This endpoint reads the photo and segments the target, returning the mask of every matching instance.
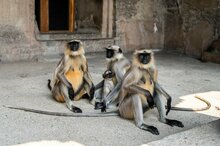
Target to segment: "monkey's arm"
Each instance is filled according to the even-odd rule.
[[[129,67],[130,69],[130,64],[129,60],[125,59],[123,59],[123,60],[118,63],[118,64],[114,66],[115,75],[118,82],[122,82],[121,81],[123,78],[128,69]]]
[[[111,94],[106,95],[108,96],[104,98],[104,103],[105,101],[106,106],[112,102],[118,97],[120,89],[122,84],[122,80],[128,69],[129,67],[130,69],[130,62],[126,59],[122,59],[124,60],[121,60],[118,64],[114,66],[115,75],[116,77],[117,83],[113,89],[110,93]]]
[[[56,76],[58,79],[60,81],[66,86],[69,88],[72,88],[72,86],[66,78],[65,75],[65,71],[64,66],[65,68],[64,56],[59,63],[56,69]]]
[[[75,95],[74,91],[70,82],[66,79],[65,75],[65,71],[64,67],[65,67],[64,59],[63,57],[61,61],[60,61],[58,66],[56,70],[56,76],[59,81],[67,87],[70,100],[71,99],[73,99]],[[70,68],[66,69],[69,70],[69,69]]]
[[[90,75],[88,71],[88,66],[86,62],[83,66],[82,64],[82,69],[84,73],[83,80],[84,78],[84,86],[87,93],[89,94],[90,100],[92,100],[94,96],[95,91],[95,87],[92,81],[91,75]]]
[[[103,87],[104,85],[104,80],[103,80],[96,85],[95,86],[95,90],[96,90]]]
[[[132,85],[124,88],[126,89],[128,93],[133,94],[141,94],[146,96],[147,97],[152,97],[151,93],[147,90],[135,85]]]
[[[102,74],[104,75],[102,75],[104,79],[108,78],[112,78],[115,74],[114,73],[113,74],[111,70],[107,70]],[[103,80],[96,85],[95,86],[95,90],[96,90],[103,87],[104,85],[104,80]]]
[[[118,82],[111,92],[105,97],[104,98],[104,102],[107,107],[109,103],[110,104],[118,97],[120,89],[122,84],[121,82],[122,81]]]
[[[155,82],[155,87],[156,91],[157,91],[164,96],[167,100],[167,108],[166,115],[168,115],[168,113],[169,113],[171,109],[171,105],[172,99],[170,95],[162,88],[158,82]]]
[[[140,87],[135,85],[132,85],[124,88],[126,89],[128,93],[133,94],[140,94],[144,95],[147,99],[147,101],[149,105],[150,108],[154,108],[154,104],[153,97],[149,91]]]
[[[87,84],[89,84],[90,88],[92,86],[94,86],[92,80],[91,76],[88,71],[88,64],[86,63],[80,67],[82,68],[82,69],[84,73],[84,76],[83,77]]]
[[[139,69],[135,68],[131,69],[125,77],[123,81],[122,89],[126,90],[127,93],[134,94],[140,94],[144,95],[146,94],[145,92],[149,93],[149,91],[142,88],[138,86],[137,85],[137,84],[141,79],[143,75]]]
[[[151,78],[154,82],[157,82],[158,75],[158,71],[155,65],[153,65],[153,66],[149,68],[148,72]]]
[[[155,90],[164,96],[167,100],[167,108],[166,115],[168,115],[168,113],[169,113],[171,109],[171,105],[172,99],[170,95],[161,87],[157,80],[158,72],[158,71],[155,66],[154,67],[149,69],[148,74],[149,72],[150,77],[153,81],[155,86]]]
[[[123,82],[120,95],[120,102],[122,102],[125,97],[125,94],[129,93],[132,94],[141,94],[145,96],[146,98],[147,96],[147,100],[150,107],[153,108],[154,102],[153,103],[153,98],[150,92],[149,91],[138,86],[137,87],[137,83],[141,80],[142,76],[142,75],[138,69],[136,68],[132,68],[134,69],[131,69],[125,77],[123,81]]]
[[[63,84],[69,88],[72,88],[72,86],[68,81],[64,75],[65,74],[59,73],[58,72],[57,77]]]

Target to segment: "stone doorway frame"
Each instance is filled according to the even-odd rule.
[[[42,33],[37,29],[36,28],[35,33],[37,40],[41,41],[45,41],[56,40],[56,41],[63,40],[80,39],[84,40],[96,39],[100,39],[113,38],[113,30],[114,8],[114,0],[102,0],[103,2],[102,9],[103,9],[102,13],[102,17],[101,32],[97,34],[90,34],[84,33],[86,34],[72,33]]]
[[[111,38],[113,35],[113,4],[114,6],[113,2],[114,4],[113,0],[103,0],[103,6],[102,10],[103,8],[102,15],[102,23],[101,36],[104,38]]]

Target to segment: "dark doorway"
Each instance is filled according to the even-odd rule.
[[[35,12],[37,23],[41,32],[45,33],[46,32],[66,32],[87,33],[99,33],[101,32],[102,24],[102,14],[103,16],[102,10],[103,0],[35,0]]]
[[[69,0],[49,0],[49,30],[67,30],[69,29],[68,25],[69,21]]]

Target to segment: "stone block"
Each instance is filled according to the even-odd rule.
[[[186,54],[188,54],[197,57],[201,57],[202,52],[207,49],[209,45],[212,40],[213,32],[214,32],[213,29],[214,28],[213,25],[206,21],[202,21],[200,22],[189,30],[189,31],[185,33],[185,50]]]
[[[184,45],[183,42],[182,24],[182,21],[179,15],[166,14],[165,17],[165,22],[164,39],[164,48],[168,50],[178,50],[182,52],[183,52]]]
[[[217,8],[218,2],[218,0],[183,0],[183,3],[189,5],[190,5],[199,9],[208,9]]]
[[[208,52],[204,52],[203,55],[203,60],[211,62],[219,63],[220,65],[220,53],[214,53]]]

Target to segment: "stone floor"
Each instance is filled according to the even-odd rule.
[[[92,118],[60,117],[37,114],[14,110],[3,107],[3,105],[9,105],[27,107],[37,109],[59,112],[69,112],[65,105],[56,102],[52,99],[50,91],[47,88],[47,79],[51,77],[59,58],[42,58],[37,62],[27,62],[5,63],[0,63],[0,145],[7,145],[24,144],[26,143],[39,145],[38,142],[45,143],[54,142],[60,145],[60,142],[67,142],[61,144],[66,145],[109,146],[116,145],[125,146],[144,145],[142,144],[152,145],[153,141],[160,140],[170,135],[177,134],[216,120],[220,118],[220,64],[208,63],[202,63],[195,59],[183,55],[160,52],[156,54],[156,59],[159,72],[159,82],[167,91],[173,97],[173,101],[172,105],[184,107],[202,107],[206,105],[194,98],[195,94],[200,95],[209,101],[213,105],[209,110],[200,112],[190,112],[170,111],[168,118],[180,120],[185,124],[184,128],[171,127],[162,123],[158,122],[158,114],[156,109],[149,111],[145,114],[145,119],[146,123],[157,127],[160,132],[160,136],[155,136],[148,132],[140,130],[135,126],[133,121],[126,120],[119,117]],[[105,55],[102,53],[86,54],[89,61],[89,69],[95,83],[101,80],[101,75],[105,69]],[[85,112],[94,112],[92,105],[86,100],[82,100],[74,103],[78,106]],[[193,136],[199,136],[199,131]],[[130,58],[130,53],[125,55]],[[187,138],[192,135],[186,135]],[[210,135],[213,133],[211,129]],[[203,141],[203,145],[207,141]],[[219,144],[219,140],[215,141]]]

